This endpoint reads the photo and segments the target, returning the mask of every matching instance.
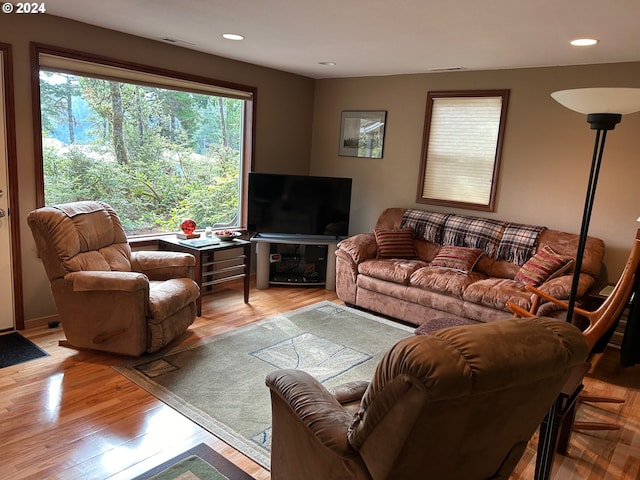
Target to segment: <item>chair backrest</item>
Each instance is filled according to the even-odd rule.
[[[96,201],[81,201],[36,209],[28,214],[27,221],[32,231],[37,248],[50,281],[63,277],[68,273],[79,271],[131,271],[131,252],[124,229],[115,211],[107,203]]]
[[[622,273],[612,291],[600,307],[593,311],[586,310],[578,307],[574,307],[574,314],[578,314],[588,320],[588,325],[583,330],[583,334],[591,350],[607,334],[619,318],[622,312],[628,303],[638,276],[638,270],[640,266],[640,228],[636,234],[630,253]],[[567,302],[556,298],[543,291],[527,284],[526,289],[530,291],[536,296],[529,311],[523,309],[512,302],[507,302],[507,307],[514,312],[516,317],[532,317],[536,315],[542,299],[552,302],[565,309],[569,308]]]
[[[478,325],[447,328],[426,336],[413,336],[397,343],[382,359],[362,400],[360,408],[349,431],[349,442],[359,453],[373,478],[415,478],[466,479],[508,478],[523,453],[528,441],[553,403],[574,367],[584,362],[589,351],[583,336],[578,328],[560,320],[538,317],[531,319],[505,319]]]
[[[589,320],[589,326],[582,332],[591,348],[593,348],[600,338],[607,333],[618,319],[628,302],[638,274],[638,269],[640,265],[640,230],[638,230],[628,258],[622,273],[617,282],[613,290],[599,308],[594,311],[587,311],[576,307],[575,312],[585,317]]]

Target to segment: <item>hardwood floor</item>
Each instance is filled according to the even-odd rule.
[[[58,346],[58,340],[65,338],[60,328],[52,329],[41,327],[21,332],[48,352],[50,356],[0,370],[0,479],[101,479],[122,480],[132,478],[200,443],[207,444],[259,480],[270,479],[269,472],[121,376],[111,367],[127,358],[91,351],[81,351]],[[583,479],[640,479],[640,366],[625,368],[619,367],[618,352],[612,349],[607,351],[585,385],[590,393],[606,392],[627,399],[624,405],[579,406],[579,415],[584,418],[603,419],[619,423],[622,430],[574,433],[567,457],[556,455],[553,477],[564,480]],[[177,343],[191,342],[287,311],[326,299],[340,303],[335,294],[323,289],[291,288],[251,289],[250,305],[242,302],[242,282],[229,282],[203,300],[203,314]],[[511,479],[532,479],[537,438],[535,434]]]

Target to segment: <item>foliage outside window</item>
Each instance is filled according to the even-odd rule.
[[[493,211],[494,207],[502,144],[506,120],[509,90],[491,90],[489,91],[469,91],[429,92],[426,111],[423,150],[416,202],[480,210]]]
[[[193,218],[199,227],[234,227],[243,225],[242,211],[244,186],[247,167],[245,147],[247,98],[235,98],[226,92],[219,94],[185,88],[174,88],[163,83],[154,84],[152,75],[140,82],[61,69],[41,66],[39,73],[40,114],[42,157],[43,203],[49,205],[86,199],[106,201],[116,210],[128,235],[152,234],[177,231],[182,218]]]

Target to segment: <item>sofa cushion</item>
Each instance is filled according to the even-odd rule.
[[[491,278],[487,278],[476,282],[469,285],[463,293],[463,299],[467,301],[499,310],[505,311],[509,311],[506,305],[507,301],[511,301],[517,305],[527,310],[531,307],[531,293],[526,290],[522,282],[510,279]]]
[[[413,230],[409,228],[394,230],[375,230],[375,234],[377,245],[377,258],[390,258],[413,259],[419,258],[416,250]]]
[[[516,274],[514,279],[533,286],[539,286],[547,280],[555,277],[565,272],[570,267],[573,262],[573,258],[569,256],[557,254],[549,245],[544,245],[537,253],[526,262]]]
[[[466,273],[470,272],[483,254],[485,252],[481,249],[477,248],[458,247],[456,246],[444,245],[430,264],[434,267],[441,267],[458,271],[462,273]]]
[[[430,266],[416,270],[411,276],[409,280],[409,285],[436,292],[444,293],[461,298],[464,291],[468,286],[475,282],[487,278],[483,274],[476,272],[472,272],[464,274],[452,269],[433,267],[433,262]]]
[[[417,270],[427,266],[427,263],[419,260],[401,259],[374,259],[363,262],[358,266],[358,273],[371,277],[396,283],[405,285],[409,283],[410,276]]]

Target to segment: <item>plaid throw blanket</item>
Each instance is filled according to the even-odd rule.
[[[407,209],[403,216],[401,224],[401,228],[413,228],[415,238],[422,238],[428,241],[438,244],[442,244],[442,236],[446,220],[451,214],[446,214],[431,212],[415,209]]]
[[[443,244],[483,249],[487,255],[492,258],[496,258],[498,247],[502,238],[506,223],[495,220],[457,215],[451,215],[446,221],[443,238]]]
[[[505,228],[497,253],[497,259],[511,262],[521,266],[533,255],[539,235],[546,228],[541,226],[537,226],[509,223]]]

